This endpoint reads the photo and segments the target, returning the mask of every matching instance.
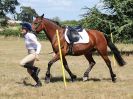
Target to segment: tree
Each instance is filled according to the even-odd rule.
[[[105,8],[107,8],[111,9],[112,13],[110,14],[113,14],[118,17],[116,17],[117,21],[114,23],[118,22],[117,23],[115,31],[117,32],[117,37],[119,37],[119,39],[123,40],[123,38],[128,39],[132,39],[133,37],[133,27],[132,29],[133,25],[133,1],[131,0],[103,0],[104,4],[105,4]]]
[[[87,11],[84,15],[84,17],[81,22],[82,22],[82,24],[86,27],[90,28],[94,28],[102,31],[107,34],[109,34],[111,31],[115,37],[116,40],[121,41],[128,39],[128,40],[133,38],[133,27],[132,29],[133,25],[133,1],[131,0],[103,0],[102,2],[104,3],[104,7],[102,8],[107,9],[105,10],[109,12],[107,13],[102,13],[102,12],[98,10],[99,9],[95,7],[91,8],[87,8],[86,7]]]
[[[75,26],[79,25],[79,22],[75,20],[65,20],[67,21],[63,21],[60,23],[64,26]]]
[[[102,22],[100,21],[101,19],[101,13],[96,7],[90,8],[86,7],[83,9],[86,9],[88,11],[84,14],[83,15],[84,18],[79,22],[86,28],[97,29],[102,28],[100,26],[102,25],[98,25]],[[99,19],[98,20],[98,18],[99,18]]]
[[[6,25],[6,14],[9,13],[14,14],[15,12],[16,6],[20,5],[19,4],[17,0],[0,0],[0,25],[3,25],[4,22]]]
[[[79,21],[73,20],[67,20],[63,21],[57,16],[51,19],[56,22],[62,26],[62,27],[69,26],[75,26],[79,25]]]
[[[61,22],[60,18],[57,16],[51,19],[54,21]]]
[[[32,7],[27,7],[23,6],[21,8],[21,12],[19,13],[17,13],[17,20],[25,21],[28,22],[32,22],[33,21],[33,17],[37,16],[38,15],[35,10],[35,9],[30,8]]]
[[[0,9],[3,13],[4,14],[9,13],[9,12],[13,14],[14,13],[15,13],[16,6],[20,5],[19,4],[17,0],[0,0]]]

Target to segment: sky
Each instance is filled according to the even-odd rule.
[[[99,6],[101,5],[100,0],[17,0],[19,1],[21,5],[19,6],[30,6],[30,7],[35,9],[38,14],[41,15],[44,13],[46,18],[51,18],[58,17],[62,20],[77,20],[81,19],[81,16],[79,16],[85,12],[86,11],[81,8],[84,8],[86,6],[90,8],[91,8],[96,5]],[[18,6],[17,8],[17,12],[20,12],[20,10]]]

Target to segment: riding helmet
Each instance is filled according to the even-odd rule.
[[[30,23],[26,22],[22,23],[19,24],[22,25],[23,30],[24,29],[28,29],[26,30],[32,31],[32,28]]]

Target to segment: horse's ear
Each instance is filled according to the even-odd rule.
[[[40,17],[43,18],[44,18],[44,14]]]

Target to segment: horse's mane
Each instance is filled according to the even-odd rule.
[[[57,25],[61,27],[63,27],[60,22],[56,21],[51,19],[45,18],[46,19],[50,21],[51,21]]]

